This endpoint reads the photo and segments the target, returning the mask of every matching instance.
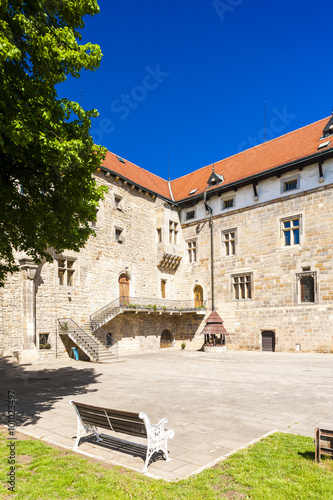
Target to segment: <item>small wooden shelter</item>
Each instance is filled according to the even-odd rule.
[[[213,346],[220,345],[225,345],[225,336],[229,334],[223,326],[223,322],[221,318],[218,313],[214,309],[206,321],[206,324],[202,332],[204,335],[204,345],[209,345]]]

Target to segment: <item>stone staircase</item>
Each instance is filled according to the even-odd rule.
[[[102,342],[96,336],[92,330],[95,326],[89,323],[81,327],[75,323],[72,319],[59,319],[60,329],[60,334],[66,335],[94,362],[106,363],[111,362],[117,359],[116,343],[112,346],[107,346]],[[104,330],[102,334],[108,335]],[[101,329],[100,327],[96,329]]]

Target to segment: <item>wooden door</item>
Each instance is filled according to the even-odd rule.
[[[275,333],[272,331],[263,331],[262,334],[262,351],[269,351],[274,352],[275,350]]]
[[[199,285],[197,285],[194,290],[194,307],[199,307],[203,305],[203,290],[201,286]]]
[[[119,278],[119,289],[120,305],[124,305],[124,304],[129,302],[130,290],[130,282],[129,278],[126,274],[122,274]]]
[[[172,333],[168,330],[164,330],[162,333],[160,342],[160,346],[161,348],[165,348],[172,347],[173,339]]]

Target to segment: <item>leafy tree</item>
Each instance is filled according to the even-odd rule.
[[[99,46],[91,43],[80,44],[85,15],[94,15],[100,11],[96,0],[0,0],[0,287],[3,283],[8,272],[16,272],[15,251],[24,251],[38,262],[43,258],[51,260],[48,248],[53,248],[59,253],[65,249],[79,250],[93,232],[88,221],[95,221],[97,204],[103,196],[104,187],[98,187],[92,175],[99,166],[105,154],[105,149],[94,145],[90,134],[91,118],[98,115],[96,110],[85,111],[78,103],[58,98],[56,86],[65,81],[68,75],[78,78],[82,69],[95,70],[99,65],[102,54]]]

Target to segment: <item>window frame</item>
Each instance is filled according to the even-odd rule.
[[[254,290],[253,281],[253,272],[245,272],[241,273],[231,274],[231,286],[232,300],[241,302],[246,301],[253,300],[253,288]],[[243,289],[240,285],[244,284]],[[245,295],[242,298],[241,295]],[[236,287],[237,284],[237,289]]]
[[[236,198],[234,194],[233,196],[225,197],[222,200],[221,205],[221,209],[222,211],[227,210],[234,209],[236,206]],[[232,201],[232,205],[231,206],[227,206],[225,205]]]
[[[281,185],[280,183],[281,193],[288,193],[296,191],[300,189],[300,174],[297,174],[293,176],[289,176],[288,178],[281,179]],[[290,188],[290,189],[285,186],[289,183],[293,183],[291,182],[296,181],[296,187]]]
[[[178,222],[171,220],[169,220],[169,243],[177,245],[178,243],[178,233],[179,231],[178,226]]]
[[[73,257],[62,256],[58,256],[56,260],[57,260],[57,274],[58,286],[64,288],[74,288],[77,284],[77,264],[76,266],[77,259]],[[63,275],[63,280],[61,280],[60,275],[61,270],[63,272],[62,277]],[[60,261],[64,263],[64,265],[60,265]],[[69,281],[69,274],[71,277],[71,281]],[[72,263],[68,266],[68,262]]]
[[[185,222],[191,221],[195,219],[196,217],[196,210],[194,209],[190,209],[185,212]],[[193,216],[189,217],[189,214],[193,214]]]
[[[311,305],[316,304],[318,299],[317,278],[317,272],[309,270],[304,271],[304,270],[296,274],[297,286],[297,301],[299,305]],[[304,292],[302,289],[302,280],[305,278],[313,278],[313,289],[309,291],[314,300],[302,300]]]
[[[114,209],[118,211],[123,212],[122,201],[124,199],[120,196],[116,194],[114,194]]]
[[[297,247],[301,246],[302,242],[303,226],[301,213],[296,215],[290,216],[280,219],[280,230],[281,234],[280,234],[282,242],[282,247],[285,248]],[[295,243],[295,234],[294,229],[298,228],[298,243]],[[289,239],[290,243],[288,245],[286,242],[286,234],[288,231],[290,234]],[[293,221],[295,221],[298,220],[299,222],[298,226],[293,226]],[[289,222],[290,224],[289,228],[284,225]]]
[[[123,244],[124,242],[124,229],[118,226],[115,226],[114,229],[114,234],[115,242],[119,244]],[[119,236],[116,235],[119,233]]]
[[[192,264],[198,262],[198,238],[196,237],[192,237],[194,238],[190,238],[185,241],[185,245],[186,249],[185,250],[187,258],[187,263]]]
[[[223,255],[226,257],[231,257],[237,254],[236,253],[236,252],[238,244],[238,233],[237,228],[229,228],[231,229],[222,230],[221,233],[222,239]],[[233,251],[232,253],[228,253],[227,248],[229,248],[232,241],[234,242],[233,247]],[[234,238],[232,239],[227,240],[226,237],[227,234],[231,234],[234,233]]]

